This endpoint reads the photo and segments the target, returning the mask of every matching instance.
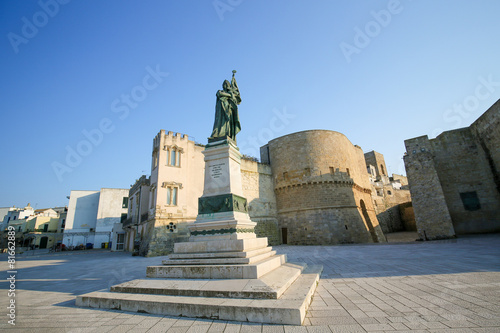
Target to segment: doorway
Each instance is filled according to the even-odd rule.
[[[39,247],[40,249],[44,249],[47,248],[48,239],[49,238],[45,236],[43,237],[42,237],[40,241],[40,245]]]
[[[281,228],[282,242],[282,244],[287,244],[287,228]]]

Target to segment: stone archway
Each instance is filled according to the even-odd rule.
[[[366,206],[363,200],[360,200],[360,206],[362,211],[363,217],[367,225],[372,238],[373,242],[378,242],[378,239],[374,228],[371,220],[369,216],[367,211]]]

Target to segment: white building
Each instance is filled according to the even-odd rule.
[[[3,219],[2,225],[2,229],[0,230],[5,230],[8,226],[11,221],[14,221],[27,218],[28,217],[35,215],[35,211],[34,210],[29,203],[26,207],[22,208],[10,207],[6,213],[6,214]]]
[[[112,246],[112,250],[116,250],[116,242],[112,242],[113,238],[119,238],[112,232],[125,234],[120,228],[113,228],[115,224],[120,224],[121,220],[126,218],[128,203],[128,189],[115,189],[103,188],[99,191],[71,191],[68,208],[68,211],[65,225],[63,243],[67,246],[77,246],[81,244],[85,245],[89,243],[93,244],[94,248],[98,248],[107,247],[111,242]]]

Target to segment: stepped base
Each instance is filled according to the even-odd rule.
[[[273,255],[273,256],[255,263],[247,264],[203,264],[175,265],[169,264],[169,266],[151,266],[147,267],[146,276],[149,278],[171,278],[194,279],[257,279],[282,265],[286,262],[286,255]]]
[[[111,287],[111,292],[133,293],[166,295],[185,296],[208,297],[228,297],[260,299],[258,298],[278,299],[283,293],[300,275],[306,266],[304,265],[287,263],[258,279],[226,279],[222,280],[202,279],[140,279],[127,282]]]
[[[95,308],[116,309],[134,312],[226,320],[281,324],[301,325],[305,317],[306,311],[310,303],[321,274],[322,266],[307,267],[286,289],[286,283],[278,287],[277,279],[281,274],[279,268],[257,281],[249,281],[245,284],[240,280],[229,280],[207,281],[187,280],[177,287],[170,284],[170,290],[182,290],[186,295],[190,289],[194,295],[198,294],[203,297],[162,295],[156,294],[164,292],[160,280],[138,280],[112,287],[112,290],[124,290],[128,293],[108,292],[95,292],[83,295],[77,297],[76,305]],[[256,299],[232,298],[227,289],[233,288],[233,292],[238,293],[243,296],[246,292],[253,293],[247,287],[249,283],[256,287],[254,296],[263,291],[259,290],[259,283],[262,283],[261,287],[276,290],[284,290],[277,299]],[[200,284],[213,282],[210,286],[204,285],[206,289],[196,290],[193,281]],[[215,294],[219,288],[227,291],[223,298]],[[214,297],[206,297],[202,296],[205,291],[216,296]],[[293,270],[293,265],[286,264],[283,269]],[[187,283],[192,283],[192,289],[186,288]],[[170,280],[174,283],[179,280]],[[274,286],[272,281],[277,282]]]

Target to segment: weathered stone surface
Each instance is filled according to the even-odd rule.
[[[184,253],[227,252],[242,252],[259,249],[267,247],[267,238],[254,238],[252,239],[226,240],[215,241],[193,242],[188,242],[176,243],[174,249],[176,254]]]
[[[423,136],[411,139],[405,141],[407,154],[404,158],[415,212],[416,223],[420,236],[424,239],[435,239],[453,237],[457,234],[496,232],[500,231],[500,154],[498,153],[500,145],[500,101],[498,101],[469,127],[444,132],[434,139]],[[476,199],[474,207],[467,207],[466,200],[467,194]]]
[[[263,298],[278,299],[300,275],[306,265],[286,263],[269,273],[263,276],[259,279],[234,279],[230,280],[226,279],[219,280],[203,279],[140,279],[127,282],[111,287],[111,292],[132,293],[183,296],[212,297],[226,297],[260,299]]]
[[[295,280],[278,299],[251,299],[216,297],[199,297],[128,293],[102,292],[95,292],[83,295],[77,297],[76,305],[95,308],[116,309],[127,311],[145,313],[225,320],[246,321],[264,323],[299,325],[303,323],[307,309],[311,302],[312,296],[315,290],[322,270],[322,266],[311,266],[299,276]]]
[[[372,242],[384,242],[385,238],[379,226],[371,200],[371,187],[366,169],[364,155],[360,147],[353,145],[343,134],[333,131],[313,130],[295,133],[272,140],[261,153],[270,163],[274,179],[279,225],[282,233],[287,232],[286,239],[288,244],[326,244]]]
[[[161,266],[149,266],[147,269],[147,277],[152,278],[171,278],[194,279],[257,279],[282,265],[286,262],[286,255],[275,255],[261,260],[259,262],[246,264],[233,264],[234,259],[227,259],[225,263],[212,264],[213,261],[217,261],[217,259],[200,259],[198,264],[177,264],[168,263]],[[179,263],[184,261],[179,260]]]

